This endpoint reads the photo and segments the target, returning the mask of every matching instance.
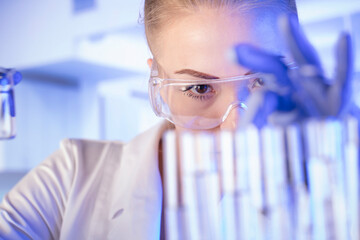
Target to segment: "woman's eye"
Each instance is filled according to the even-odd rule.
[[[251,85],[251,89],[262,87],[264,84],[264,82],[262,78],[258,78],[254,79],[254,80]]]
[[[186,95],[186,96],[197,100],[206,100],[210,99],[214,96],[215,92],[215,89],[210,85],[202,84],[198,84],[200,85],[193,85],[187,86],[180,90]]]
[[[212,91],[213,90],[211,86],[209,85],[190,85],[192,86],[188,86],[182,91],[186,92],[189,91],[193,93],[194,94],[199,94],[199,95],[208,93]]]
[[[210,90],[211,92],[211,87],[208,85],[196,85],[192,87],[191,91],[192,91],[197,94],[204,94],[209,92]]]

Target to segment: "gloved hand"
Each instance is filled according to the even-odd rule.
[[[341,117],[347,114],[352,113],[359,112],[352,101],[351,84],[353,63],[350,37],[347,33],[341,35],[338,42],[336,55],[337,61],[336,73],[334,79],[330,81],[324,77],[323,71],[318,57],[315,51],[304,35],[295,16],[283,16],[280,20],[280,28],[285,37],[285,40],[295,61],[297,68],[292,70],[283,62],[283,58],[269,53],[246,44],[240,44],[235,47],[236,59],[238,63],[254,71],[270,74],[276,79],[273,84],[269,84],[260,91],[256,92],[249,97],[247,104],[248,110],[243,119],[243,124],[251,122],[260,128],[268,122],[287,124],[295,120],[312,117]]]

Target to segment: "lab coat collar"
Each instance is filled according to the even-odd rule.
[[[120,165],[116,174],[112,191],[117,193],[111,207],[111,224],[108,239],[159,239],[160,235],[160,229],[162,202],[162,185],[158,162],[158,149],[160,140],[164,132],[168,129],[174,128],[171,123],[164,121],[153,128],[140,135],[124,146],[121,156]]]

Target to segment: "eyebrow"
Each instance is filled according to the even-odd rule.
[[[215,76],[205,73],[201,72],[191,69],[181,69],[183,70],[176,71],[175,74],[186,74],[190,75],[194,77],[205,79],[220,79],[219,77]],[[248,71],[248,72],[243,75],[249,75],[255,73],[252,71]]]
[[[207,79],[219,79],[219,77],[215,76],[205,73],[190,69],[181,69],[183,70],[176,71],[175,74],[187,74],[198,78]]]

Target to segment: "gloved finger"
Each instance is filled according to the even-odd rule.
[[[267,124],[268,117],[274,112],[277,110],[278,104],[278,97],[276,93],[269,91],[265,91],[263,97],[263,102],[262,104],[258,106],[257,110],[252,120],[252,123],[259,128],[261,128],[265,125]]]
[[[336,66],[335,81],[329,91],[329,99],[338,99],[338,108],[337,115],[341,115],[349,110],[349,106],[352,100],[352,87],[353,61],[352,53],[351,38],[349,34],[343,33],[340,37],[337,44],[336,61],[337,59]]]
[[[279,18],[279,25],[282,32],[285,38],[288,47],[295,61],[299,66],[304,65],[311,65],[315,67],[319,75],[323,75],[319,58],[315,50],[306,37],[298,22],[297,16],[293,15],[285,15]]]
[[[296,94],[293,95],[294,101],[300,103],[300,107],[303,114],[307,117],[319,117],[325,114],[324,109],[328,108],[329,104],[325,101],[327,101],[325,89],[315,81],[312,81],[307,79],[295,78],[294,83],[296,91]]]
[[[287,86],[292,85],[287,76],[287,67],[281,59],[283,57],[277,56],[259,49],[247,44],[240,44],[234,47],[236,57],[236,61],[241,65],[252,70],[257,72],[268,73],[274,74],[277,80],[277,83],[283,86]]]
[[[252,124],[255,117],[261,109],[265,102],[264,97],[267,90],[263,89],[256,91],[247,98],[245,104],[247,106],[246,111],[244,111],[241,117],[239,122],[240,124],[240,128],[246,127],[250,124]]]

